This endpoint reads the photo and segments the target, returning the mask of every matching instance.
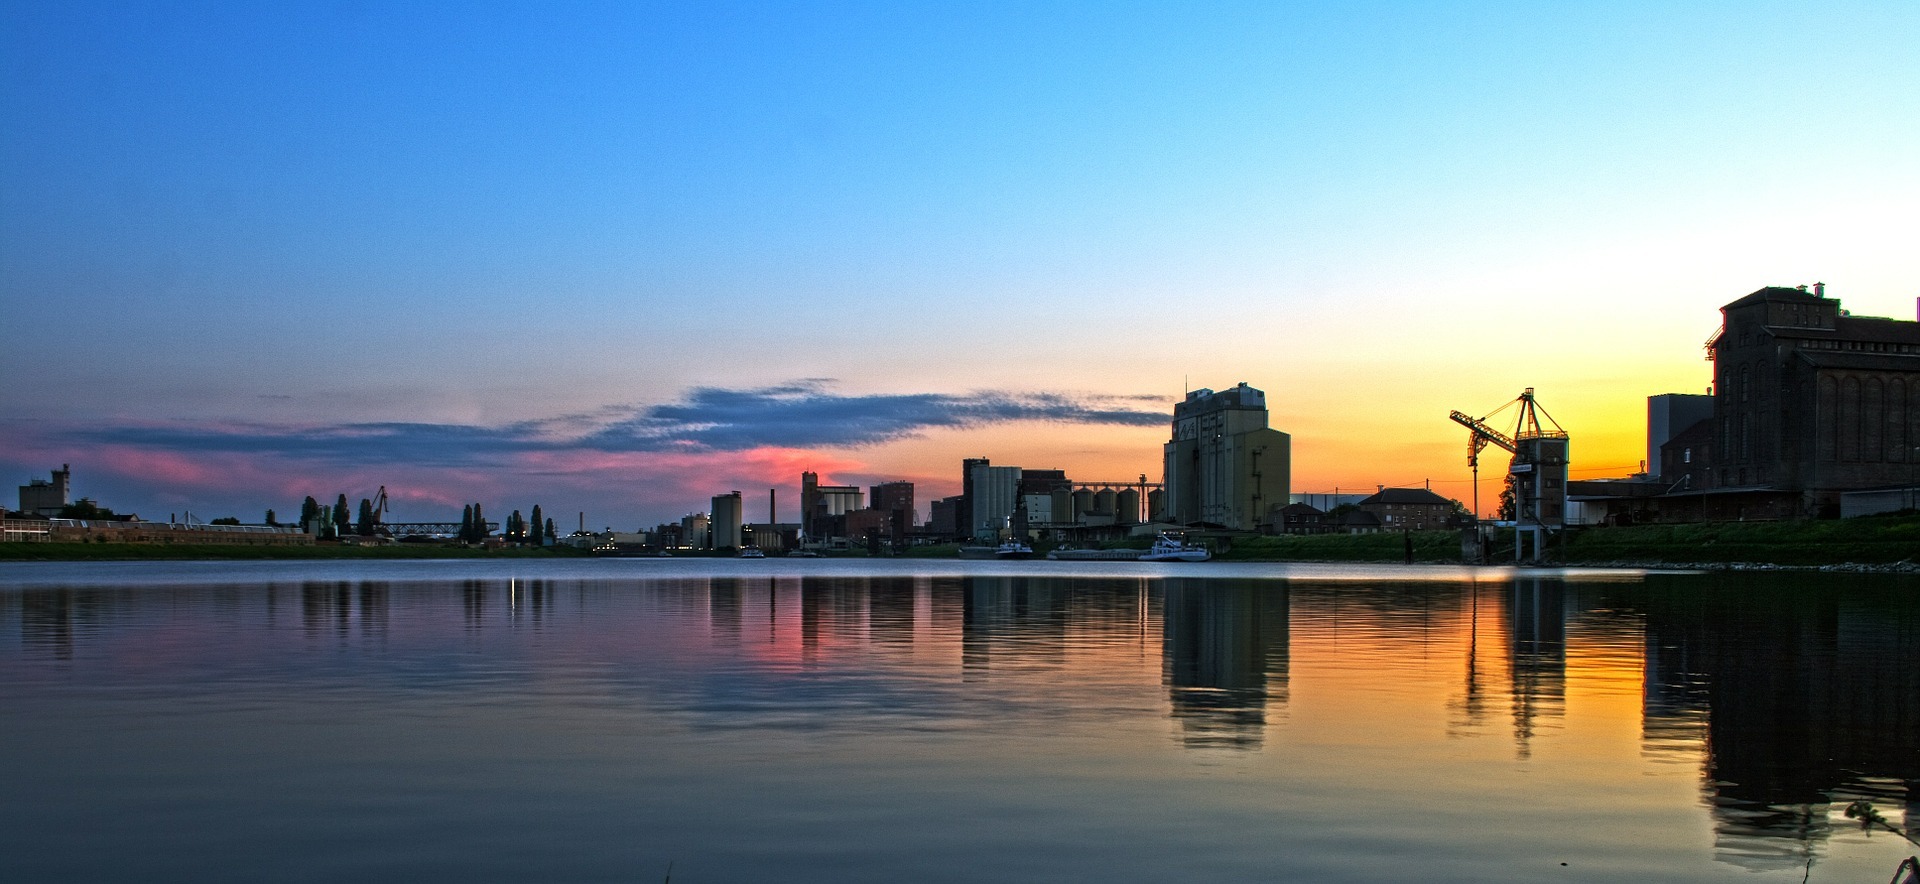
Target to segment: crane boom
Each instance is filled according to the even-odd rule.
[[[1496,445],[1511,453],[1518,453],[1517,445],[1511,438],[1490,426],[1480,419],[1475,418],[1456,410],[1450,413],[1450,418],[1466,427],[1474,434],[1474,438]]]

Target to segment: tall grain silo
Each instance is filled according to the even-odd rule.
[[[1075,521],[1084,521],[1082,517],[1094,511],[1094,494],[1089,490],[1082,488],[1073,492],[1073,511],[1076,517]]]
[[[1115,497],[1116,515],[1116,522],[1123,524],[1130,524],[1137,523],[1140,518],[1140,492],[1131,488],[1118,492]]]
[[[1094,496],[1094,513],[1105,516],[1112,516],[1115,512],[1116,494],[1111,488],[1099,490]]]

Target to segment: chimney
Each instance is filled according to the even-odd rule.
[[[1816,297],[1820,297],[1824,298],[1824,282],[1816,282],[1813,287],[1813,293]]]
[[[769,488],[769,525],[777,524],[777,488]]]
[[[1384,493],[1384,484],[1377,484],[1377,493]]]

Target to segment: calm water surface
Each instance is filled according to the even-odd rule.
[[[662,881],[806,881],[1885,881],[1916,845],[1842,814],[1863,798],[1893,827],[1920,824],[1920,580],[1813,574],[1723,575],[1284,566],[1043,563],[626,560],[567,563],[395,562],[6,564],[0,567],[0,877],[10,881]]]

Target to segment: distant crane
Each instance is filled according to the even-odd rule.
[[[1535,534],[1535,560],[1540,559],[1542,548],[1541,530],[1556,530],[1564,525],[1566,476],[1569,451],[1569,436],[1535,400],[1534,389],[1529,386],[1518,397],[1485,416],[1478,419],[1458,410],[1450,412],[1451,419],[1469,429],[1468,462],[1474,473],[1474,514],[1479,519],[1478,478],[1479,455],[1489,443],[1512,453],[1509,471],[1515,486],[1516,559],[1521,554],[1517,531],[1530,530]],[[1518,406],[1514,432],[1509,436],[1488,423],[1500,413]]]
[[[388,495],[387,490],[383,484],[379,488],[371,507],[373,530],[375,534],[391,535],[391,531],[385,527],[385,515],[389,512]]]

